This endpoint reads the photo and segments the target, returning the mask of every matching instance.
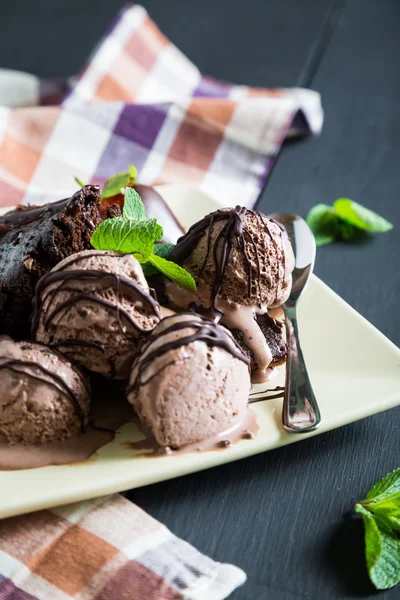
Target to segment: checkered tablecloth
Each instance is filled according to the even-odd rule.
[[[301,89],[258,89],[221,82],[205,76],[160,32],[142,7],[134,6],[122,11],[74,84],[60,81],[44,82],[3,72],[3,103],[24,104],[24,95],[29,103],[54,101],[66,93],[63,103],[56,106],[0,107],[0,205],[6,206],[21,203],[42,203],[70,195],[76,188],[74,176],[86,182],[102,183],[113,174],[126,170],[128,164],[134,163],[138,170],[140,183],[150,184],[173,183],[189,183],[217,199],[220,205],[241,204],[251,207],[257,199],[285,137],[318,133],[322,127],[323,115],[318,92]]]
[[[115,495],[7,519],[0,521],[0,600],[222,600],[246,580],[245,572],[232,565],[217,563],[174,535],[163,525],[121,496]]]

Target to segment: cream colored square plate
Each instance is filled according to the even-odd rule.
[[[262,402],[253,406],[260,428],[255,440],[244,440],[229,449],[203,453],[148,458],[136,456],[134,451],[124,448],[124,441],[138,441],[142,436],[133,424],[125,425],[112,443],[104,447],[88,461],[69,466],[60,466],[14,472],[0,471],[0,518],[137,487],[198,471],[298,441],[393,407],[400,404],[400,350],[314,275],[299,305],[299,325],[303,349],[322,415],[322,424],[316,432],[300,435],[286,434],[281,425],[281,400]],[[160,191],[186,227],[194,220],[216,207],[216,202],[196,191],[179,186],[163,186]],[[272,388],[283,382],[284,372],[271,382]]]

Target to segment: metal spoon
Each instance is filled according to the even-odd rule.
[[[282,417],[283,426],[286,431],[293,433],[309,432],[317,428],[321,420],[320,413],[308,374],[300,344],[296,310],[297,302],[306,286],[313,269],[316,251],[315,239],[306,222],[300,216],[286,214],[272,216],[285,226],[291,241],[295,255],[295,267],[292,274],[293,280],[292,288],[289,298],[283,306],[285,318],[288,352],[286,368],[285,390]]]

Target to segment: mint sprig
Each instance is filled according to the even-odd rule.
[[[171,251],[175,244],[164,243],[166,244],[154,244],[153,254],[161,257],[167,259]],[[158,274],[160,271],[149,262],[147,262],[141,265],[144,273],[146,277]]]
[[[192,276],[184,269],[166,258],[174,245],[157,243],[162,238],[163,230],[155,218],[147,218],[144,205],[138,193],[132,188],[126,187],[122,216],[104,220],[96,229],[91,238],[91,245],[98,250],[105,250],[116,251],[127,254],[132,253],[142,265],[144,273],[147,276],[160,272],[170,279],[177,282],[180,286],[191,291],[196,290],[196,285]]]
[[[170,253],[174,247],[175,245],[170,243],[166,243],[164,244],[155,244],[153,252],[155,255],[167,259]]]
[[[365,552],[368,571],[371,581],[377,589],[389,589],[400,582],[400,469],[397,469],[378,482],[368,493],[366,499],[355,504],[354,511],[362,516],[365,530]]]
[[[371,210],[347,198],[342,198],[334,201],[334,209],[338,217],[344,221],[362,230],[381,233],[382,232],[386,232],[393,228],[393,226],[390,222]]]
[[[334,209],[326,204],[318,204],[309,211],[307,218],[307,222],[312,231],[313,231],[317,246],[328,244],[335,240],[338,232],[337,219]]]
[[[147,219],[138,221],[121,216],[114,218],[104,220],[95,230],[91,238],[91,243],[94,248],[98,250],[111,250],[126,254],[133,253],[140,263],[148,260],[152,254],[155,241],[161,239],[163,232],[162,227],[157,223],[156,219]]]
[[[148,262],[155,267],[163,274],[174,281],[182,287],[190,291],[196,291],[196,284],[191,274],[183,268],[175,263],[154,254],[149,256]]]
[[[114,197],[122,193],[122,190],[128,186],[133,186],[136,180],[137,176],[137,169],[133,165],[129,165],[128,172],[125,172],[114,175],[105,182],[101,193],[101,197],[105,199]],[[84,187],[86,184],[82,182],[77,176],[73,177],[80,187]]]
[[[128,172],[125,172],[117,174],[112,177],[105,182],[101,195],[104,199],[110,198],[119,194],[120,194],[122,189],[128,186],[132,186],[136,180],[137,174],[137,170],[133,165],[129,165]]]
[[[127,188],[125,192],[125,197],[122,215],[123,219],[131,219],[141,221],[146,219],[146,214],[145,207],[141,198],[134,188]]]
[[[382,233],[390,230],[393,226],[390,222],[371,210],[347,198],[340,198],[334,202],[333,206],[322,204],[318,204],[311,209],[308,214],[306,220],[314,234],[317,246],[325,245],[331,243],[337,239],[350,240],[359,236],[361,231]]]

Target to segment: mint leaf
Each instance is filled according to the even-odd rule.
[[[159,256],[166,259],[174,246],[174,244],[164,243],[166,244],[155,244],[153,251],[153,255]],[[158,274],[159,270],[148,262],[142,264],[142,269],[145,276],[147,277]]]
[[[143,275],[144,274],[146,278],[149,277],[160,274],[160,271],[152,265],[148,261],[140,265],[142,266]]]
[[[367,566],[370,577],[373,582],[374,574],[374,568],[379,562],[382,552],[382,537],[373,515],[363,508],[363,506],[357,503],[354,507],[355,512],[361,515],[363,519],[365,531],[365,550]]]
[[[335,239],[340,238],[346,241],[358,237],[362,231],[385,232],[392,228],[392,224],[372,211],[349,199],[342,198],[335,201],[333,208],[325,204],[319,204],[315,206],[309,211],[306,220],[314,234],[317,246],[321,246],[333,242]]]
[[[358,233],[358,232],[355,227],[351,224],[347,222],[340,219],[338,219],[338,233],[341,238],[346,241],[353,239]]]
[[[155,267],[168,278],[174,281],[183,288],[193,292],[197,289],[196,284],[192,276],[183,268],[178,265],[159,256],[152,254],[148,259],[149,263]]]
[[[127,219],[140,220],[146,219],[146,214],[145,207],[139,195],[134,188],[127,187],[125,193],[123,211],[122,216]]]
[[[85,185],[79,178],[75,176],[74,178],[76,182],[77,182],[80,187],[84,187]]]
[[[367,494],[367,501],[375,501],[395,495],[400,494],[400,468],[390,473],[375,484]]]
[[[91,243],[94,248],[100,250],[108,250],[117,251],[123,253],[133,253],[140,263],[147,261],[152,253],[155,241],[157,241],[162,234],[162,229],[155,219],[148,219],[141,221],[136,221],[132,219],[127,219],[123,217],[116,217],[102,222],[96,229],[91,238]]]
[[[396,534],[392,531],[379,519],[375,517],[358,502],[355,506],[355,511],[362,516],[364,522],[365,532],[365,550],[367,566],[370,578],[377,589],[387,589],[392,587],[400,582],[400,540]]]
[[[105,182],[102,192],[102,198],[109,198],[117,195],[121,193],[121,189],[131,185],[135,182],[137,174],[136,168],[132,165],[129,165],[129,172],[125,172],[117,174],[112,177]]]
[[[333,208],[325,204],[316,204],[309,212],[306,218],[308,224],[314,235],[317,247],[328,244],[334,241],[339,233],[338,220]]]
[[[363,503],[361,503],[364,507],[376,517],[386,524],[388,528],[400,532],[400,502],[399,498],[390,500],[383,501],[373,504],[366,505]]]
[[[395,471],[390,473],[376,484],[367,495],[367,499],[360,502],[363,507],[385,522],[389,527],[400,531],[400,468]]]
[[[137,178],[137,170],[135,166],[130,164],[128,168],[131,181],[131,185],[133,185]]]
[[[105,182],[102,192],[102,198],[109,198],[117,195],[121,193],[122,188],[126,187],[129,183],[130,179],[129,173],[121,173],[112,177]]]
[[[362,230],[374,232],[386,232],[393,228],[393,225],[388,221],[371,210],[347,198],[342,198],[335,201],[334,208],[336,215],[348,223]]]
[[[169,255],[171,251],[174,247],[175,245],[170,243],[167,243],[163,244],[155,244],[154,248],[153,253],[154,254],[163,258],[168,258]]]

